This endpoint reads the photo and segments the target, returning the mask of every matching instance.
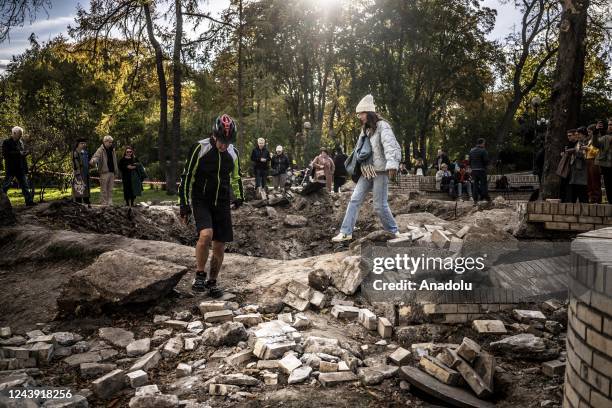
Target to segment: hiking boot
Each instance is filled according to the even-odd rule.
[[[208,295],[213,298],[218,298],[222,297],[224,293],[222,289],[216,284],[216,280],[209,280],[205,283],[208,289]]]
[[[332,238],[331,241],[337,243],[347,241],[351,241],[352,239],[352,234],[348,234],[340,233],[339,234]]]
[[[196,277],[192,285],[192,291],[199,292],[203,292],[207,290],[208,288],[207,284],[206,275],[205,273],[200,273],[196,272]]]

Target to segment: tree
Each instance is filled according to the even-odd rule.
[[[559,197],[560,178],[555,174],[565,140],[567,129],[574,128],[577,124],[581,104],[583,84],[587,28],[587,16],[590,0],[565,0],[562,5],[563,9],[559,31],[559,48],[555,78],[552,90],[551,101],[551,125],[545,140],[545,161],[541,195],[542,199]]]
[[[1,43],[8,39],[10,31],[13,27],[21,26],[28,20],[31,22],[36,19],[38,12],[43,11],[46,13],[47,9],[51,7],[51,0],[2,0],[0,3],[0,43]]]

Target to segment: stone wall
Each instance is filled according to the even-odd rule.
[[[588,231],[601,228],[609,227],[612,223],[612,205],[604,204],[568,203],[560,203],[539,201],[537,202],[530,202],[527,207],[528,221],[531,222],[544,223],[545,228],[552,230]]]
[[[580,235],[572,244],[572,249],[570,275],[568,280],[570,300],[568,313],[567,352],[567,365],[566,369],[563,406],[568,408],[589,407],[612,407],[612,392],[611,388],[612,376],[612,228],[606,228]]]

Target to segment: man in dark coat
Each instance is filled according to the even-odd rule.
[[[20,186],[27,206],[35,205],[33,198],[30,192],[29,184],[27,178],[27,162],[26,158],[27,154],[22,138],[23,134],[23,128],[16,126],[12,130],[12,135],[3,141],[2,147],[2,151],[5,163],[6,176],[2,184],[2,191],[6,193],[14,180],[16,178]]]
[[[253,163],[255,179],[256,179],[256,188],[262,188],[265,192],[266,185],[266,181],[268,174],[269,163],[271,159],[271,155],[265,145],[266,144],[265,139],[259,138],[257,142],[257,146],[253,150],[251,154],[251,160]]]
[[[335,154],[333,159],[335,168],[333,177],[334,187],[334,192],[339,192],[339,188],[346,182],[348,174],[345,166],[345,162],[347,159],[347,155],[343,152],[342,147],[338,146],[335,150]]]
[[[485,139],[479,138],[477,141],[477,145],[470,150],[469,155],[469,160],[472,173],[472,178],[474,182],[474,188],[473,195],[474,203],[477,204],[479,200],[491,201],[488,192],[487,169],[489,161],[488,153],[485,147]]]

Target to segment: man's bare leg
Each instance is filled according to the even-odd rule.
[[[209,248],[212,240],[213,230],[209,228],[200,231],[199,238],[196,245],[196,279],[192,287],[193,290],[200,291],[205,291],[205,283],[206,279],[205,268],[209,253]]]

